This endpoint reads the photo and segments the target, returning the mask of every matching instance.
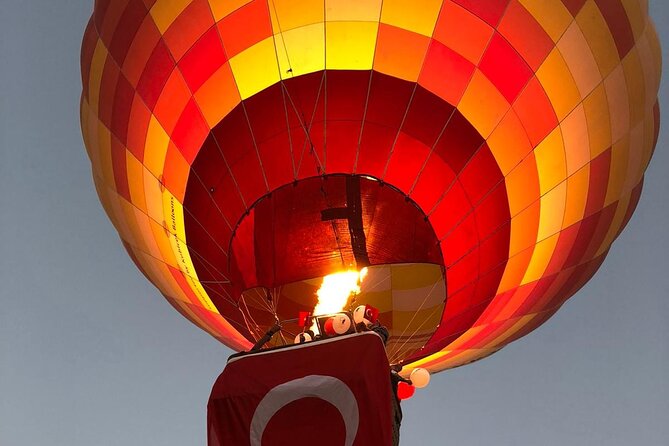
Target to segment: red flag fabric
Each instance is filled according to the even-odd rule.
[[[232,358],[214,385],[208,405],[208,446],[274,446],[293,445],[346,446],[388,446],[392,444],[392,414],[390,372],[384,345],[374,332],[365,332]]]
[[[309,326],[311,321],[311,313],[309,312],[300,311],[299,313],[298,320],[298,325],[301,327]]]
[[[365,319],[369,320],[371,323],[375,323],[378,319],[379,313],[379,309],[370,305],[366,305],[365,308]]]

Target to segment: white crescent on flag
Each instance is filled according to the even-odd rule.
[[[345,442],[344,446],[352,446],[358,432],[359,420],[359,411],[355,396],[349,387],[342,381],[332,376],[311,375],[293,380],[276,386],[265,395],[258,405],[253,416],[250,428],[250,446],[261,446],[262,437],[267,425],[272,418],[280,409],[297,400],[311,397],[321,399],[333,405],[340,413],[344,422],[346,430]]]

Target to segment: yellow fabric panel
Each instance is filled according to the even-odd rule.
[[[157,0],[149,12],[161,34],[164,34],[169,27],[181,13],[193,0]]]
[[[121,239],[133,245],[137,245],[135,238],[129,223],[126,219],[126,215],[121,202],[123,199],[112,189],[111,189],[107,183],[103,184],[104,192],[107,197],[111,217],[110,218],[115,224]]]
[[[569,11],[564,5],[561,0],[518,0],[530,13],[542,27],[555,43],[557,42],[572,21],[573,19]]]
[[[573,112],[568,115],[560,125],[562,131],[566,156],[567,176],[571,175],[582,167],[591,160],[590,153],[590,145],[588,129],[585,112],[583,105],[579,105]]]
[[[99,102],[100,88],[105,64],[108,57],[108,52],[101,39],[98,39],[93,55],[90,67],[89,82],[88,100],[91,111],[97,115],[99,108]]]
[[[379,34],[374,57],[374,70],[401,79],[409,81],[416,82],[421,71],[430,40],[429,38],[415,33],[398,29],[388,25],[381,25],[379,29]]]
[[[129,202],[120,196],[118,197],[119,209],[123,214],[129,233],[130,238],[125,239],[133,244],[133,245],[146,252],[150,251],[143,238],[143,233],[141,227],[137,221],[136,216],[136,208]]]
[[[487,143],[504,177],[525,158],[532,150],[532,146],[529,140],[525,129],[520,120],[514,111],[511,108],[499,124],[488,138]]]
[[[126,240],[132,247],[134,252],[140,252],[148,255],[152,257],[160,258],[160,249],[157,242],[154,237],[152,226],[154,222],[144,213],[135,207],[130,203],[119,197],[119,201],[128,220],[130,229],[133,235],[133,240]]]
[[[622,196],[617,204],[616,211],[612,220],[606,236],[596,255],[597,256],[601,255],[608,249],[615,239],[625,218],[625,217],[631,196],[628,194]]]
[[[137,218],[137,214],[142,213],[138,209],[129,202],[124,199],[119,197],[119,202],[122,210],[125,216],[125,219],[128,224],[128,227],[132,235],[133,245],[145,252],[150,252],[150,249],[147,243],[144,239],[145,234],[141,225]]]
[[[652,69],[652,73],[655,77],[656,81],[653,85],[654,91],[658,90],[662,74],[662,50],[658,35],[652,21],[649,21],[646,35],[652,55],[652,59],[654,63],[654,69]],[[654,93],[655,97],[658,93]]]
[[[241,101],[230,65],[226,63],[217,70],[198,90],[194,95],[195,100],[206,121],[211,129],[217,124]]]
[[[182,206],[178,199],[165,190],[163,197],[164,214],[167,219],[167,228],[172,235],[169,239],[172,249],[177,261],[177,268],[185,274],[191,288],[198,298],[203,307],[213,312],[216,312],[215,307],[204,290],[199,286],[195,269],[192,263],[189,250],[186,244],[185,225]]]
[[[135,158],[133,154],[126,149],[126,172],[130,194],[131,202],[142,211],[146,213],[146,200],[144,194],[144,181],[143,177],[144,173],[144,168],[141,162]]]
[[[326,69],[335,69],[364,70],[372,69],[373,64],[373,59],[379,23],[377,22],[326,22]]]
[[[642,136],[639,141],[639,147],[641,147],[641,164],[640,168],[637,172],[637,177],[640,181],[647,168],[655,148],[653,143],[654,139],[654,121],[652,116],[650,113],[643,122],[638,127],[641,132],[642,129]],[[634,138],[636,128],[631,131],[632,138]]]
[[[161,254],[159,258],[167,265],[171,266],[178,269],[177,261],[171,245],[169,233],[167,229],[162,225],[151,219],[151,228]],[[174,280],[169,272],[168,278],[172,281]],[[162,224],[167,224],[167,221]]]
[[[412,362],[409,367],[405,367],[402,372],[402,376],[409,377],[410,371],[414,368],[425,368],[431,372],[435,372],[434,364],[437,364],[443,361],[445,357],[451,354],[451,350],[443,350],[438,352],[416,361]]]
[[[510,257],[515,256],[522,251],[533,246],[536,242],[536,236],[538,228],[538,222],[540,213],[539,202],[534,205],[525,209],[511,219],[511,226],[509,252]]]
[[[426,334],[431,335],[440,323],[443,309],[443,305],[432,307],[419,311],[403,311],[394,309],[392,314],[393,318],[393,329],[391,335],[403,337],[404,336],[412,337],[412,342],[414,337]],[[405,340],[399,340],[400,344]]]
[[[394,362],[400,357],[409,355],[423,346],[430,338],[441,321],[441,315],[443,310],[443,306],[439,306],[430,309],[416,312],[406,312],[394,310],[392,314],[393,318],[390,341],[388,345],[388,356],[390,361]]]
[[[392,285],[390,265],[375,265],[377,266],[368,267],[368,272],[361,284],[361,293],[370,293],[374,292],[383,293],[391,290],[391,285]],[[319,282],[317,286],[321,286]]]
[[[98,121],[97,130],[97,144],[98,158],[100,162],[100,173],[106,185],[114,190],[115,190],[115,181],[113,169],[111,150],[111,133],[102,122]]]
[[[323,1],[303,0],[268,0],[268,4],[274,32],[276,34],[290,30],[301,26],[323,22],[324,18],[325,6]]]
[[[648,31],[637,43],[636,48],[637,49],[644,77],[644,84],[646,88],[644,99],[645,105],[647,107],[653,107],[657,99],[657,92],[659,87],[659,83],[661,78],[660,71],[657,71],[657,62],[650,43]]]
[[[275,41],[280,68],[280,75],[285,79],[322,70],[325,68],[325,40],[324,23],[318,23],[316,24],[299,27],[275,36]]]
[[[143,241],[142,249],[153,257],[160,258],[160,250],[154,237],[151,219],[142,211],[135,207],[134,209],[135,219]]]
[[[479,325],[473,326],[464,333],[449,345],[448,348],[451,352],[451,355],[455,350],[459,349],[472,338],[478,335],[485,327],[485,326]]]
[[[502,346],[506,343],[506,341],[520,330],[536,317],[536,314],[530,314],[521,317],[513,319],[510,326],[505,325],[503,329],[497,330],[497,336],[483,346],[483,349],[494,349],[495,347]]]
[[[431,286],[441,281],[443,277],[440,265],[420,264],[395,264],[390,266],[392,286],[393,290],[412,290]]]
[[[577,86],[581,97],[585,97],[601,82],[602,78],[597,64],[594,58],[591,50],[578,24],[573,22],[558,43],[557,46],[566,63],[569,70]]]
[[[630,112],[629,97],[627,89],[626,82],[622,65],[619,65],[604,82],[609,105],[609,111],[611,118],[611,132],[612,141],[616,142],[629,132],[630,126]]]
[[[390,289],[385,290],[364,292],[360,294],[356,301],[363,302],[372,306],[378,309],[382,313],[388,313],[393,310],[392,297],[392,293]]]
[[[568,178],[567,183],[567,197],[563,225],[564,229],[582,220],[584,217],[589,185],[590,166],[588,164]]]
[[[436,22],[438,16],[443,2],[442,0],[384,0],[382,5],[381,18],[381,22],[418,33],[427,36],[432,36]]]
[[[590,152],[590,158],[593,159],[610,147],[612,143],[608,102],[603,84],[600,84],[583,102],[584,111],[589,132]]]
[[[527,157],[522,160],[509,174],[505,176],[505,181],[508,195],[509,209],[511,217],[518,215],[521,211],[525,209],[537,199],[538,185],[538,175],[533,153],[530,153]]]
[[[607,24],[598,6],[593,0],[588,0],[578,14],[576,19],[591,49],[600,71],[601,75],[605,77],[619,64],[620,60],[618,51],[615,42]]]
[[[368,21],[372,22],[380,20],[382,0],[325,0],[326,16],[326,21]]]
[[[174,278],[172,274],[165,263],[159,260],[156,260],[155,264],[159,267],[164,285],[164,288],[160,289],[162,293],[170,297],[176,304],[185,303],[193,304],[191,301]],[[189,308],[186,312],[194,316],[194,315]],[[178,306],[188,308],[184,304]],[[200,320],[196,318],[195,320]]]
[[[623,193],[623,188],[625,183],[628,165],[630,146],[629,135],[612,145],[611,154],[610,173],[604,207],[618,200]]]
[[[635,40],[638,40],[643,33],[648,19],[648,14],[641,5],[638,0],[620,0],[625,10],[634,34]]]
[[[208,0],[212,13],[216,22],[220,21],[222,19],[231,13],[235,11],[245,5],[251,2],[253,0]]]
[[[559,50],[555,47],[540,67],[536,75],[543,87],[556,113],[558,120],[562,120],[581,100],[581,96],[569,69]]]
[[[643,147],[644,140],[643,129],[641,126],[636,126],[629,134],[629,143],[630,147],[628,161],[628,166],[626,176],[626,181],[623,190],[627,192],[631,191],[639,182],[643,174],[643,168],[642,170],[644,156],[643,151],[638,149]]]
[[[534,246],[523,250],[509,258],[502,278],[498,287],[497,294],[500,294],[518,287],[526,273],[528,264],[531,259],[534,248]]]
[[[95,173],[102,174],[102,168],[100,160],[99,149],[97,144],[98,136],[98,129],[99,123],[97,115],[92,111],[87,101],[82,98],[81,121],[82,132],[84,136],[84,144],[91,162],[92,171]]]
[[[424,311],[438,306],[442,308],[446,294],[446,290],[445,283],[441,277],[437,282],[421,287],[417,287],[410,290],[392,290],[393,308],[394,311],[402,311],[413,312],[421,310]]]
[[[186,276],[186,279],[191,289],[197,297],[199,301],[203,304],[202,306],[209,311],[216,314],[220,314],[208,295],[209,294],[205,291],[195,273],[194,271],[193,273]]]
[[[560,234],[556,233],[548,238],[539,241],[536,246],[524,277],[521,282],[521,285],[533,282],[541,279],[552,257]],[[562,215],[560,215],[560,224],[562,219]],[[566,191],[566,185],[563,189]],[[561,200],[565,200],[563,196]]]
[[[190,173],[190,166],[179,150],[172,144],[168,149],[168,154],[167,154],[169,162],[166,159],[166,164],[163,169],[163,177],[161,178],[164,185],[177,199],[181,204],[184,201],[187,179]]]
[[[540,206],[540,216],[537,240],[541,241],[561,231],[564,217],[567,192],[567,183],[563,182],[541,197]]]
[[[93,177],[95,189],[101,203],[104,211],[107,216],[114,226],[116,226],[116,221],[113,219],[115,218],[112,211],[111,206],[109,199],[108,189],[104,183],[104,181],[101,176],[97,173],[93,171]]]
[[[230,59],[230,63],[239,91],[242,100],[246,99],[269,86],[274,84],[279,81],[279,73],[277,63],[277,57],[273,37],[269,37],[242,52]]]
[[[487,78],[483,73],[476,69],[472,78],[462,98],[458,108],[462,114],[484,138],[487,138],[498,124],[511,106],[499,91]]]
[[[158,180],[149,170],[145,168],[143,174],[143,180],[144,194],[146,202],[146,208],[147,214],[154,220],[163,225],[164,218],[163,213],[162,199],[163,187]]]
[[[567,174],[565,153],[564,152],[564,145],[560,128],[558,127],[551,132],[534,150],[539,179],[540,191],[542,195],[552,189],[565,179]]]
[[[643,120],[647,112],[645,100],[646,94],[643,71],[640,59],[636,48],[633,48],[623,60],[622,63],[628,95],[630,99],[630,124],[634,126]]]
[[[152,174],[157,178],[161,177],[170,138],[156,118],[152,114],[147,131],[143,163]]]
[[[139,264],[146,275],[153,284],[160,289],[165,289],[164,280],[157,264],[163,265],[161,262],[151,255],[135,248],[131,246],[131,250],[136,260]]]

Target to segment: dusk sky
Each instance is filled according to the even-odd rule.
[[[80,70],[79,51],[84,28],[92,10],[93,0],[3,0],[0,18],[0,230],[0,446],[206,445],[206,404],[211,387],[232,352],[180,316],[134,266],[97,199],[79,127]],[[403,445],[555,445],[660,446],[669,444],[669,221],[669,134],[664,123],[636,213],[594,278],[542,327],[487,359],[434,376],[431,385],[404,404]],[[666,52],[669,47],[669,2],[650,0],[651,11]],[[669,110],[669,92],[665,81],[659,90],[662,111]]]

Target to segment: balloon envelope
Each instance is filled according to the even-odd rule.
[[[313,310],[322,277],[340,271],[369,267],[356,302],[380,309],[379,319],[390,331],[388,351],[391,361],[438,371],[483,358],[541,325],[594,274],[635,209],[660,125],[657,97],[661,61],[656,33],[643,1],[519,1],[419,0],[415,2],[364,0],[272,0],[127,1],[97,3],[82,44],[82,130],[100,200],[135,264],[181,314],[232,348],[247,349],[274,323]],[[293,336],[302,329],[286,321],[284,331]]]

